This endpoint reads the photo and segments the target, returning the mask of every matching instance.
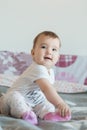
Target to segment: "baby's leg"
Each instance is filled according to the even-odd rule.
[[[5,97],[7,104],[8,102],[8,106],[10,106],[10,112],[11,116],[18,118],[21,118],[33,124],[37,124],[37,118],[35,114],[32,110],[30,106],[28,106],[30,105],[26,103],[25,99],[19,92],[15,91],[16,92],[10,92],[6,95],[6,99]]]
[[[42,119],[44,118],[44,116],[50,112],[55,112],[55,108],[49,101],[45,100],[45,101],[35,106],[33,109],[38,117]]]
[[[39,104],[34,108],[36,113],[39,117],[40,118],[45,120],[54,121],[67,121],[71,119],[71,117],[70,116],[62,117],[60,116],[58,112],[56,112],[56,110],[54,106],[55,105],[53,105],[48,101],[45,102],[40,104]]]

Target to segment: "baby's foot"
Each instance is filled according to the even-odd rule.
[[[55,112],[51,112],[49,113],[44,116],[44,120],[55,121],[69,121],[71,119],[71,115],[70,115],[63,117],[59,115],[60,114]]]
[[[39,123],[38,122],[36,115],[33,111],[28,111],[30,112],[25,112],[22,117],[22,119],[26,120],[26,121],[30,122],[30,123],[35,125]]]

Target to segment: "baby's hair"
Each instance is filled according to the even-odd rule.
[[[34,38],[33,43],[33,48],[35,48],[36,43],[38,39],[41,35],[48,36],[52,38],[58,38],[60,43],[60,48],[61,46],[61,42],[59,36],[55,33],[51,31],[44,31],[40,33]]]

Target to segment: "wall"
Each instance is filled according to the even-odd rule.
[[[4,50],[21,51],[25,51],[30,53],[30,52],[32,45],[33,39],[40,31],[47,30],[51,30],[55,32],[60,36],[62,44],[61,53],[70,54],[87,55],[87,7],[87,0],[35,0],[0,0],[0,50]]]

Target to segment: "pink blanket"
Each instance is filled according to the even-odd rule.
[[[82,91],[82,85],[86,85],[87,87],[87,56],[81,56],[71,55],[67,55],[61,54],[60,57],[59,61],[56,64],[54,68],[56,77],[55,77],[58,82],[59,80],[60,87],[58,88],[57,89],[62,92],[72,92],[76,91],[80,88],[81,88],[80,91]],[[7,85],[7,83],[11,85],[14,80],[30,65],[32,61],[31,55],[27,53],[23,52],[18,52],[4,51],[0,51],[0,84],[4,82],[6,83],[3,83]],[[14,79],[13,81],[13,77],[14,75]],[[78,85],[79,85],[81,86],[78,87]],[[73,87],[74,89],[74,90],[72,89]],[[75,89],[78,88],[77,90]],[[16,75],[17,77],[15,77]],[[70,87],[70,91],[69,89]],[[77,84],[77,87],[76,85]]]

